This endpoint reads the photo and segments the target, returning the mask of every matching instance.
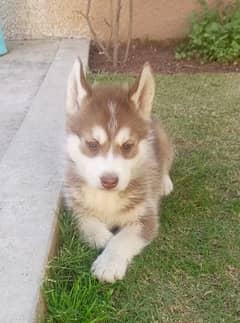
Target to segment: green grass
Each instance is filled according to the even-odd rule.
[[[44,291],[49,313],[46,322],[127,322],[131,323],[176,322],[240,322],[240,175],[239,171],[240,157],[240,77],[236,75],[192,75],[156,76],[157,90],[155,102],[155,113],[162,118],[174,139],[176,150],[176,157],[172,174],[175,190],[163,203],[159,237],[137,257],[131,266],[124,281],[111,285],[99,283],[90,276],[90,267],[97,254],[81,243],[72,226],[69,214],[63,212],[60,223],[61,229],[61,237],[59,253],[50,265],[50,279],[45,282]],[[125,80],[123,76],[105,75],[96,76],[99,81]]]

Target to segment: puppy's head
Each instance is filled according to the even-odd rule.
[[[75,165],[78,174],[85,183],[93,188],[109,190],[117,190],[121,191],[127,188],[131,180],[138,176],[141,167],[149,156],[150,127],[152,103],[154,95],[155,85],[150,65],[146,62],[141,73],[133,86],[129,89],[122,87],[94,86],[93,88],[86,80],[81,62],[78,58],[75,62],[68,81],[67,98],[67,128],[68,138],[67,145],[69,157]]]

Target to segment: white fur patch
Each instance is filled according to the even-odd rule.
[[[145,247],[147,243],[141,237],[140,233],[141,229],[141,225],[130,225],[121,230],[118,234],[111,239],[102,253],[95,261],[92,266],[92,274],[100,280],[112,283],[123,278],[126,272],[128,264],[130,263],[133,257],[139,253]]]
[[[93,247],[95,247],[99,249],[105,247],[108,241],[112,238],[113,234],[107,229],[106,225],[97,219],[97,218],[89,216],[82,216],[79,221],[80,231],[82,231],[87,242]]]
[[[130,138],[130,129],[125,127],[123,128],[121,128],[117,134],[115,138],[115,142],[119,145],[121,146],[123,143],[127,142]]]
[[[74,134],[69,134],[67,138],[67,151],[69,156],[72,161],[74,161],[78,160],[80,147],[80,138],[78,136]]]
[[[98,141],[101,145],[105,143],[107,139],[107,135],[105,131],[102,127],[98,126],[95,126],[92,130],[92,135],[94,139]]]
[[[163,180],[163,184],[162,184],[163,186],[162,191],[163,195],[169,195],[173,190],[173,184],[169,176],[170,175],[164,175]]]

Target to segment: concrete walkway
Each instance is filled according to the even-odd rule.
[[[76,56],[80,56],[86,66],[88,57],[89,41],[83,40],[77,40],[21,42],[12,43],[12,52],[0,59],[0,178],[0,291],[1,295],[0,304],[0,322],[9,323],[29,323],[34,321],[39,300],[41,283],[44,276],[46,265],[56,228],[56,213],[63,179],[64,151],[64,118],[65,94],[67,77]]]
[[[0,160],[2,159],[3,155],[21,124],[28,110],[37,91],[47,72],[49,67],[55,56],[60,44],[60,41],[30,41],[26,42],[17,41],[11,42],[8,45],[10,51],[8,55],[0,57],[0,130]]]

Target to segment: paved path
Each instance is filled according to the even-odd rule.
[[[88,40],[65,40],[52,42],[27,42],[20,46],[18,42],[10,55],[0,59],[0,69],[6,83],[2,86],[2,79],[0,97],[1,102],[0,127],[3,134],[0,164],[0,291],[0,322],[7,323],[29,323],[34,321],[39,300],[41,283],[44,275],[47,261],[53,241],[57,218],[56,214],[63,177],[64,143],[64,112],[66,83],[67,77],[76,56],[81,56],[86,67],[88,55],[89,45]],[[15,118],[16,112],[19,113],[19,117]],[[7,71],[11,72],[9,76]]]
[[[25,42],[21,41],[12,41],[8,45],[10,51],[9,54],[0,57],[0,160],[2,159],[3,155],[21,124],[29,108],[36,93],[48,70],[50,65],[54,58],[58,49],[60,42],[58,41],[29,41]]]

